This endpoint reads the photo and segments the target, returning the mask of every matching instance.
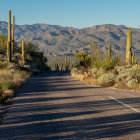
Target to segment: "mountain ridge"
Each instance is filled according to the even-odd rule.
[[[106,53],[108,48],[108,44],[111,43],[112,45],[112,51],[113,55],[118,54],[119,54],[124,57],[126,48],[127,30],[129,28],[124,25],[105,24],[101,25],[97,25],[90,27],[83,28],[79,29],[71,27],[66,27],[58,25],[42,24],[41,24],[35,23],[37,24],[27,25],[29,24],[23,25],[15,25],[15,39],[17,42],[21,42],[22,40],[31,41],[36,45],[40,47],[40,50],[44,52],[47,55],[55,56],[62,55],[72,55],[75,53],[79,52],[79,50],[83,50],[88,52],[91,39],[95,41],[97,46],[100,46],[103,53]],[[132,28],[132,38],[133,36],[132,44],[132,48],[135,52],[137,56],[140,54],[139,45],[140,47],[140,29],[134,28]],[[7,27],[8,23],[4,21],[0,21],[0,33],[7,35]]]

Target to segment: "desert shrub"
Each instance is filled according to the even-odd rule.
[[[15,63],[8,63],[7,68],[10,69],[15,69],[17,66],[17,64]]]
[[[7,36],[6,36],[2,34],[0,34],[0,54],[1,54],[5,55],[7,51]],[[15,41],[14,45],[16,49],[17,47],[17,43]]]
[[[88,55],[88,54],[84,52],[81,52],[74,55],[74,57],[78,59],[81,66],[83,66],[88,68],[90,64],[91,60],[91,59]]]
[[[98,69],[96,68],[91,68],[93,69],[89,69],[89,73],[90,73],[95,77],[98,71]]]
[[[0,81],[3,80],[8,80],[13,78],[13,72],[12,72],[9,70],[2,70],[4,71],[0,71],[0,75],[1,79]]]
[[[38,51],[39,53],[39,47],[38,47],[31,42],[25,42],[25,52],[31,54],[29,55],[34,55],[35,56]]]
[[[135,79],[137,79],[139,84],[140,82],[140,66],[136,65],[134,67],[133,65],[133,70]]]
[[[5,63],[1,61],[0,62],[0,69],[5,69],[7,67],[7,63]]]
[[[71,71],[71,73],[75,73],[79,70],[77,68],[73,68]]]
[[[71,71],[71,73],[76,74],[84,74],[84,71],[83,73],[82,69],[77,68],[73,68]]]
[[[5,55],[1,54],[0,55],[0,61],[3,61],[1,62],[5,61],[5,57],[6,59]]]
[[[118,66],[116,67],[115,67],[114,71],[115,69],[118,74],[123,73],[125,72],[126,68],[125,66]]]
[[[107,74],[104,74],[100,76],[97,80],[101,85],[102,86],[110,86],[114,85],[115,81],[115,74],[111,73]]]
[[[5,80],[1,82],[1,86],[2,90],[5,90],[12,89],[13,84],[12,83],[12,82],[8,80]]]
[[[115,69],[118,73],[116,80],[116,81],[120,81],[125,80],[127,82],[133,79],[138,79],[136,80],[140,81],[140,67],[136,66],[131,67],[130,65],[130,67],[126,66],[119,66],[121,67],[116,67]]]
[[[25,66],[23,66],[21,55],[20,55],[17,53],[16,55],[18,59],[18,64],[19,64],[21,68],[22,66],[24,70],[27,71],[35,73],[39,73],[44,71],[48,69],[46,68],[48,68],[46,63],[47,61],[47,59],[42,52],[39,51],[39,47],[35,45],[31,42],[25,42]]]
[[[91,59],[91,67],[97,68],[99,69],[101,68],[105,70],[110,70],[114,68],[119,62],[119,57],[114,58],[116,59],[110,58],[108,54],[107,55],[103,55],[100,50],[100,46],[98,45],[93,41],[91,41],[90,55]]]
[[[98,68],[97,77],[97,78],[101,76],[102,75],[107,73],[108,72],[103,69],[101,67],[99,70]]]
[[[102,58],[99,54],[99,56],[93,57],[91,59],[91,67],[93,67],[99,69],[103,69],[107,71],[114,69],[114,67],[118,64],[118,60],[116,59],[110,58],[107,56],[104,57],[106,58]]]
[[[135,88],[138,83],[138,80],[134,79],[130,80],[128,83],[127,81],[127,86],[130,88]]]
[[[91,67],[94,68],[100,69],[102,65],[103,61],[102,59],[95,57],[91,57]]]
[[[106,73],[106,71],[104,69],[100,68],[101,69],[93,68],[91,69],[89,69],[89,75],[90,73],[93,77],[97,78]]]
[[[115,66],[115,70],[120,74],[127,73],[131,72],[130,73],[134,70],[133,69],[132,67],[124,66],[118,66],[116,68]]]
[[[120,66],[125,66],[126,64],[126,60],[124,59],[125,60],[120,60],[118,64]]]
[[[0,54],[5,54],[6,53],[7,45],[7,36],[0,34]]]
[[[114,68],[117,64],[118,63],[115,59],[109,58],[107,55],[105,59],[103,62],[101,67],[105,70],[110,70]]]
[[[130,75],[128,75],[125,79],[126,83],[127,82],[135,78],[134,73],[130,73]],[[128,72],[127,74],[129,74]]]
[[[98,46],[97,45],[94,41],[91,41],[90,55],[91,61],[91,67],[93,67],[99,69],[100,69],[103,63],[103,59],[104,60],[102,55],[100,51],[100,47]]]
[[[17,71],[16,74],[20,75],[21,78],[23,78],[27,76],[28,75],[26,71]]]
[[[129,80],[134,79],[134,73],[132,72],[128,72],[124,73],[119,73],[121,74],[117,75],[116,80],[116,82],[124,81],[128,82]]]

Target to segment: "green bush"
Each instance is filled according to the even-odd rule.
[[[108,71],[108,70],[112,70],[118,63],[119,62],[115,60],[117,59],[110,58],[107,56],[106,55],[105,59],[104,59],[100,57],[95,57],[91,59],[91,67],[99,69],[101,69],[101,68]]]
[[[29,53],[31,55],[38,55],[36,53],[40,52],[39,51],[39,47],[38,47],[31,42],[25,42],[25,53]]]
[[[81,66],[88,67],[90,65],[91,59],[88,55],[88,54],[84,52],[81,52],[74,55],[74,57],[78,59]]]
[[[5,54],[7,49],[7,36],[0,34],[0,54]]]
[[[5,69],[7,67],[7,63],[1,62],[0,60],[0,69]]]
[[[103,59],[99,57],[91,57],[91,67],[94,68],[100,69],[102,67],[103,63]]]
[[[1,85],[2,90],[12,89],[13,85],[11,81],[3,81],[2,80]]]
[[[118,59],[109,58],[109,57],[110,56],[106,55],[104,60],[102,60],[101,67],[105,70],[112,70],[118,63]]]
[[[20,78],[24,78],[28,75],[26,71],[17,71],[16,74],[18,74],[22,77]]]

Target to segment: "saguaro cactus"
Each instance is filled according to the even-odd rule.
[[[131,65],[132,61],[131,57],[132,55],[131,49],[132,43],[132,32],[130,28],[128,28],[127,38],[127,42],[126,55],[126,64]]]
[[[135,52],[133,50],[132,57],[132,64],[136,63],[135,62]]]
[[[118,53],[116,56],[116,63],[119,63],[120,59],[120,55]]]
[[[13,20],[12,33],[12,38],[11,51],[12,55],[14,52],[14,34],[15,22],[15,16],[13,16]]]
[[[22,60],[23,66],[25,63],[25,43],[26,42],[22,41]]]
[[[8,19],[8,41],[7,45],[8,45],[10,46],[6,48],[8,48],[7,53],[8,62],[11,62],[11,10],[9,10]]]
[[[67,69],[67,56],[65,56],[64,68],[66,72]]]
[[[7,41],[7,61],[10,62],[10,48],[9,41]]]
[[[111,57],[111,43],[109,43],[108,50],[108,56],[110,60]]]

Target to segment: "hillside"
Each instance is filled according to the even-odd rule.
[[[100,25],[87,28],[79,29],[67,27],[57,26],[59,25],[38,24],[35,24],[33,25],[16,25],[15,28],[15,39],[19,42],[22,40],[26,40],[31,41],[36,45],[38,45],[43,52],[47,55],[62,55],[66,54],[71,55],[74,53],[78,52],[81,48],[85,50],[86,51],[88,51],[90,41],[93,40],[95,41],[97,45],[101,46],[101,51],[105,53],[106,52],[108,47],[108,43],[111,42],[112,46],[112,50],[113,54],[120,54],[122,57],[125,56],[126,39],[127,35],[127,27],[122,25],[117,26],[112,24]],[[140,29],[134,28],[132,28],[132,35],[133,37],[132,48],[136,53],[137,57],[140,52],[139,45],[140,47]],[[0,22],[0,33],[7,35],[7,22],[1,21]]]

